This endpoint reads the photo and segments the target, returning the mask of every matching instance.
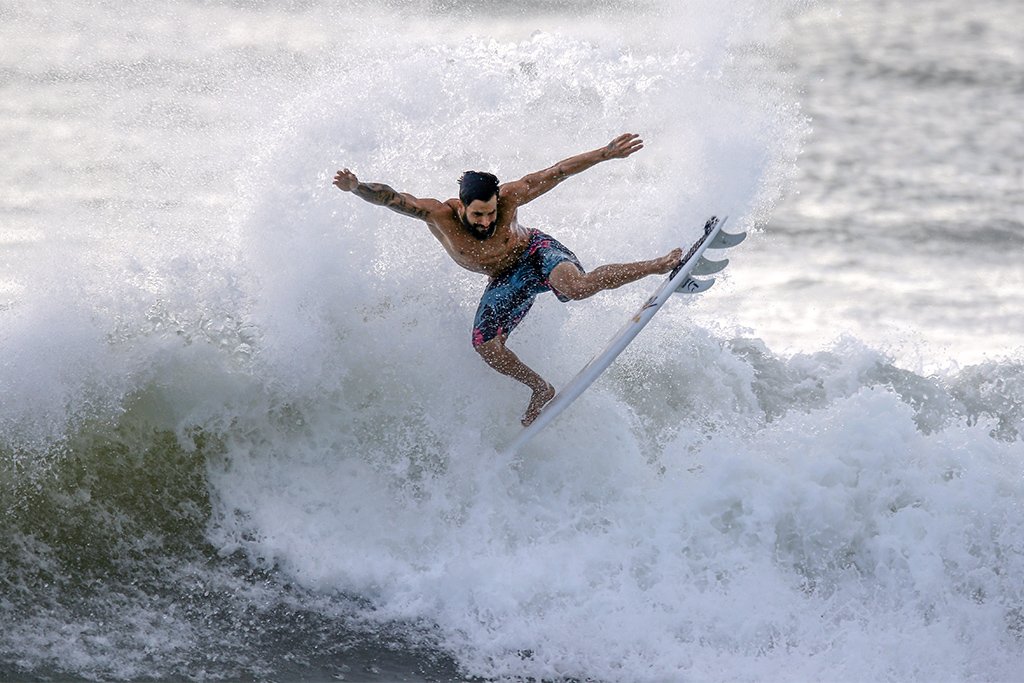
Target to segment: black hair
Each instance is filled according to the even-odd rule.
[[[459,180],[460,189],[459,198],[463,205],[468,207],[469,204],[476,200],[487,202],[493,197],[498,194],[499,182],[496,176],[490,173],[474,171],[465,171]]]

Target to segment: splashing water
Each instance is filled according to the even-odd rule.
[[[340,166],[418,196],[449,197],[462,170],[484,167],[509,180],[636,129],[647,147],[628,161],[601,164],[521,210],[521,222],[556,234],[588,265],[654,256],[693,239],[707,214],[729,212],[735,225],[758,231],[744,250],[769,242],[775,205],[790,187],[810,129],[793,75],[774,66],[788,57],[779,29],[815,11],[805,3],[534,3],[523,11],[461,3],[328,6],[315,3],[179,3],[160,5],[11,5],[1,10],[5,73],[4,138],[14,139],[2,197],[0,300],[0,493],[5,513],[0,538],[0,678],[458,678],[630,681],[799,678],[928,680],[1012,678],[1024,662],[1021,433],[1024,428],[1024,364],[995,359],[942,375],[913,372],[871,343],[845,335],[826,348],[783,355],[741,326],[755,301],[727,277],[708,295],[667,308],[596,385],[515,460],[497,454],[514,433],[526,392],[482,364],[468,343],[472,315],[485,282],[452,264],[422,225],[337,192],[329,180]],[[557,385],[569,378],[649,292],[638,284],[565,306],[543,297],[510,341],[515,351]]]

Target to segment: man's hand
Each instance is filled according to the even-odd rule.
[[[333,184],[341,190],[350,192],[355,190],[359,183],[357,176],[348,169],[346,168],[337,172]]]
[[[603,154],[606,159],[614,159],[625,158],[629,156],[643,148],[643,142],[637,134],[628,133],[619,136],[610,142],[604,149]]]

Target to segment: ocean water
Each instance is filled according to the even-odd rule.
[[[701,2],[364,2],[189,0],[67,3],[0,1],[0,457],[0,680],[746,681],[773,680],[1013,681],[1024,671],[1024,146],[1024,50],[1018,36],[1024,9],[1014,0],[813,3],[800,0]],[[712,212],[751,234],[713,290],[663,310],[600,381],[517,457],[504,456],[528,392],[485,367],[468,344],[471,321],[484,281],[452,264],[422,225],[341,194],[329,182],[338,167],[421,196],[451,197],[462,170],[486,167],[508,180],[627,132],[641,132],[648,146],[629,160],[599,165],[521,210],[521,221],[564,240],[587,265],[649,257],[690,242]],[[567,381],[654,289],[654,280],[567,305],[543,297],[512,338],[512,348],[557,385]]]

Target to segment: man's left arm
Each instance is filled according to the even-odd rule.
[[[519,180],[502,185],[502,196],[514,200],[517,205],[522,205],[546,193],[568,177],[579,173],[603,161],[628,157],[643,148],[643,142],[637,134],[628,133],[619,136],[603,147],[565,159],[546,169],[525,176]]]

